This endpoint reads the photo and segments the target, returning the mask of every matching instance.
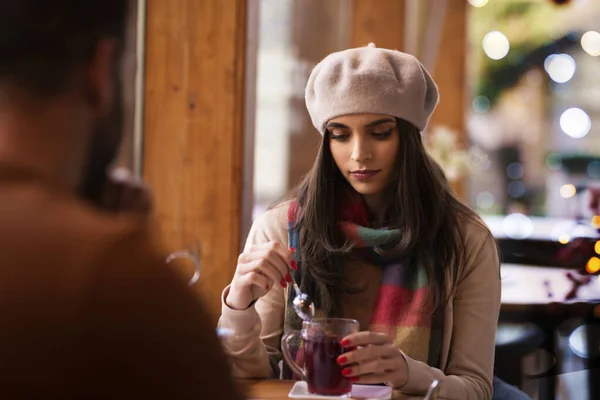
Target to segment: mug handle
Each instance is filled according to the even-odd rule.
[[[181,251],[176,251],[172,253],[167,257],[166,262],[167,264],[176,259],[181,258],[186,258],[190,260],[193,264],[195,269],[194,273],[192,277],[188,282],[188,285],[191,286],[198,282],[200,276],[201,264],[199,259],[197,255],[189,251],[185,250],[179,250]]]
[[[307,379],[305,374],[301,367],[297,364],[291,354],[289,346],[290,346],[290,340],[299,338],[301,331],[293,331],[285,334],[282,338],[282,353],[284,359],[288,365],[296,375],[302,378],[305,382]]]

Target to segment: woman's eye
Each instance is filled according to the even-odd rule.
[[[345,140],[350,136],[347,134],[335,134],[331,133],[330,136],[332,140],[341,141]]]
[[[384,132],[374,132],[373,131],[372,136],[378,139],[383,139],[388,138],[391,134],[393,130],[394,129],[390,129]]]

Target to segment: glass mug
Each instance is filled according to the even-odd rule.
[[[350,396],[353,384],[341,374],[342,367],[338,365],[337,358],[342,354],[355,349],[342,347],[340,343],[344,337],[359,330],[359,324],[357,320],[337,318],[323,318],[303,322],[302,330],[289,332],[282,337],[282,353],[285,360],[295,374],[307,382],[308,390],[311,394],[330,396]],[[302,343],[302,348],[304,355],[304,369],[295,362],[290,350],[291,340]]]
[[[173,261],[177,259],[187,259],[193,264],[194,268],[194,273],[190,280],[188,281],[188,285],[191,286],[197,283],[199,279],[201,270],[200,253],[199,244],[195,244],[190,247],[190,250],[182,250],[176,251],[168,255],[166,262],[168,264]]]

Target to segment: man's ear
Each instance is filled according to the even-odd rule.
[[[88,68],[87,76],[88,100],[96,110],[97,117],[104,116],[110,113],[116,100],[117,93],[116,92],[117,85],[115,81],[118,77],[120,71],[118,67],[119,45],[117,41],[112,39],[101,39],[96,46],[92,55]]]

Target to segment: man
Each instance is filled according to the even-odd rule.
[[[116,213],[120,203],[104,189],[112,186],[106,172],[117,152],[121,137],[121,64],[128,0],[0,0],[0,398],[10,399],[239,399],[214,329],[201,305],[180,277],[164,264],[165,256],[154,248],[143,213]],[[128,201],[131,208],[140,201]]]

